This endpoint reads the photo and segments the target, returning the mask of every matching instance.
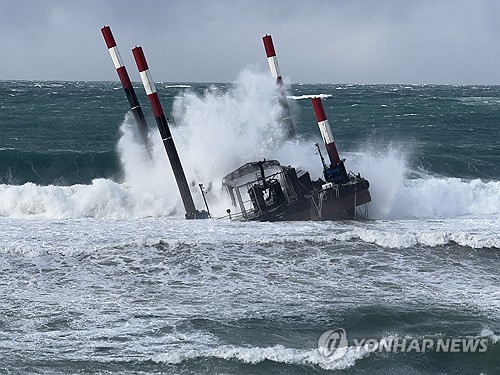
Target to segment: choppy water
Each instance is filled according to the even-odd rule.
[[[177,121],[173,133],[189,180],[209,187],[208,199],[215,217],[224,215],[229,203],[220,190],[220,178],[240,164],[266,156],[320,174],[321,165],[312,145],[320,139],[309,97],[322,94],[341,156],[347,158],[347,167],[370,179],[373,200],[369,208],[370,221],[353,222],[244,223],[225,220],[186,221],[166,157],[153,126],[154,158],[150,163],[134,135],[134,128],[123,92],[117,82],[0,82],[0,297],[0,373],[128,373],[284,374],[349,373],[426,374],[444,373],[495,374],[500,372],[500,250],[500,86],[293,85],[288,94],[300,140],[284,143],[272,81],[266,75],[244,72],[235,84],[157,84],[166,112]],[[316,343],[324,331],[344,327],[350,340],[395,337],[427,339],[468,337],[486,339],[489,347],[482,353],[415,353],[372,353],[352,351],[334,362],[322,357]],[[151,126],[155,125],[141,89],[136,88]],[[193,187],[196,204],[202,208],[201,197]]]

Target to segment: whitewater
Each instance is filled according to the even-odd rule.
[[[275,159],[308,171],[316,178],[321,176],[321,165],[314,151],[314,143],[319,141],[319,132],[314,136],[302,136],[296,141],[286,141],[279,120],[280,109],[275,99],[275,88],[271,80],[264,76],[245,71],[230,90],[224,91],[214,86],[202,94],[188,91],[175,98],[172,111],[177,125],[172,131],[188,177],[193,184],[202,183],[210,187],[209,198],[221,217],[229,203],[222,190],[221,182],[224,175],[249,160]],[[0,215],[5,217],[79,218],[83,217],[116,218],[182,215],[182,209],[169,163],[157,132],[153,128],[150,135],[154,148],[153,160],[147,160],[132,117],[128,112],[120,126],[121,136],[116,147],[123,170],[123,178],[119,180],[100,178],[87,185],[80,184],[69,186],[42,186],[32,183],[20,185],[0,184]],[[371,183],[371,192],[374,198],[370,208],[370,218],[381,219],[456,217],[467,215],[498,215],[500,211],[500,181],[437,176],[427,171],[410,169],[406,161],[412,157],[412,150],[407,150],[406,146],[393,143],[373,146],[370,140],[364,139],[357,149],[343,153],[349,169],[366,177]],[[199,207],[201,202],[197,185],[192,190]],[[295,100],[309,99],[315,95],[289,96]],[[166,88],[177,87],[189,89],[190,85],[166,85]],[[326,94],[317,94],[322,98],[332,97]]]
[[[299,136],[294,141],[284,139],[274,82],[267,74],[245,70],[233,84],[157,83],[161,99],[174,125],[171,129],[198,209],[205,208],[198,184],[203,183],[213,220],[187,220],[158,131],[150,126],[153,159],[148,158],[117,82],[0,82],[0,93],[5,100],[0,121],[3,142],[0,146],[0,297],[0,373],[166,373],[170,374],[209,373],[303,374],[308,373],[498,373],[500,322],[500,278],[498,260],[500,245],[500,184],[497,141],[499,117],[499,88],[410,85],[290,85],[288,97]],[[322,97],[342,159],[346,158],[346,168],[369,179],[372,201],[367,208],[368,219],[355,221],[258,223],[232,221],[224,216],[231,203],[221,186],[223,176],[248,161],[275,159],[321,177],[321,163],[313,145],[321,140],[309,101],[314,95]],[[324,331],[341,327],[347,330],[349,339],[401,337],[424,339],[467,337],[487,339],[486,353],[374,353],[349,346],[344,357],[332,362],[319,353],[316,342]],[[145,97],[140,97],[149,122],[154,125]],[[20,128],[36,129],[34,138],[23,135]],[[27,103],[33,103],[25,117],[17,115],[25,110]]]

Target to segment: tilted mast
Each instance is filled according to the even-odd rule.
[[[167,120],[165,116],[147,63],[143,52],[142,47],[135,47],[132,51],[137,65],[146,94],[152,108],[155,119],[174,174],[186,213],[185,216],[188,219],[208,218],[207,211],[200,211],[196,210],[188,184],[184,172],[180,159],[171,134]]]
[[[347,182],[347,173],[343,162],[340,158],[335,143],[330,125],[325,113],[321,98],[317,97],[311,99],[320,131],[325,144],[325,145],[330,162],[330,166],[324,169],[325,177],[330,182]]]
[[[290,109],[287,101],[284,87],[282,77],[280,72],[276,55],[271,35],[265,35],[263,38],[264,45],[271,73],[276,80],[276,83],[278,87],[278,92],[279,102],[281,106],[282,110],[282,114],[283,122],[287,131],[287,135],[289,139],[293,139],[296,134],[292,118]]]
[[[131,82],[125,66],[122,59],[113,35],[109,26],[104,26],[101,30],[103,36],[112,60],[128,100],[135,120],[139,128],[140,134],[150,159],[152,159],[152,147],[149,140],[148,133],[148,126]]]

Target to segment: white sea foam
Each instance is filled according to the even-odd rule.
[[[309,315],[322,314],[332,294],[345,306],[356,305],[360,300],[396,306],[401,303],[415,307],[439,302],[440,306],[468,308],[493,316],[498,315],[500,296],[494,262],[495,251],[481,251],[476,254],[451,248],[420,249],[409,241],[401,240],[400,235],[410,231],[414,233],[431,232],[433,227],[438,232],[459,231],[460,219],[432,220],[406,220],[351,223],[347,222],[260,223],[223,220],[187,221],[180,218],[106,219],[43,220],[0,218],[0,257],[7,259],[48,257],[54,260],[54,265],[61,264],[64,273],[81,272],[80,266],[73,269],[66,261],[88,258],[91,264],[103,264],[98,269],[105,274],[115,272],[125,279],[115,279],[113,283],[133,282],[136,276],[159,283],[131,290],[162,295],[173,303],[160,305],[161,316],[187,316],[235,320],[246,317],[274,316],[276,306],[285,306],[287,316],[303,314],[305,305]],[[463,231],[470,233],[488,233],[487,226],[480,227],[477,220],[470,220]],[[103,282],[101,277],[87,279],[84,271],[83,282]],[[191,303],[187,302],[181,289],[190,291]],[[220,343],[206,340],[201,343],[202,348]],[[290,295],[299,298],[303,303],[290,303]],[[377,246],[362,245],[363,241],[373,241]],[[80,285],[80,291],[86,295],[85,285]],[[163,353],[162,349],[148,353]],[[409,246],[411,250],[400,249]]]
[[[175,205],[175,199],[169,201],[168,196],[158,199],[146,191],[137,191],[125,184],[121,184],[105,179],[96,179],[89,185],[75,185],[67,187],[59,186],[39,186],[32,183],[27,183],[21,186],[5,185],[0,185],[0,215],[11,217],[76,218],[90,217],[99,218],[121,218],[155,216],[161,216],[172,212],[171,207]]]
[[[479,337],[484,337],[490,339],[494,344],[498,343],[499,339],[500,339],[500,335],[495,334],[492,330],[488,328],[484,328],[481,332]]]
[[[313,94],[315,95],[311,95],[287,96],[288,100],[289,99],[297,100],[310,99],[318,97],[323,99],[327,98],[332,97],[332,94]]]
[[[435,226],[434,221],[398,221],[397,226],[393,221],[383,222],[377,222],[377,229],[357,228],[337,236],[339,240],[355,239],[359,239],[364,242],[371,243],[387,248],[406,248],[418,245],[434,247],[442,246],[455,243],[461,246],[477,249],[480,248],[500,248],[500,233],[497,229],[493,228],[491,224],[496,222],[498,226],[499,222],[498,218],[494,221],[485,221],[480,224],[476,223],[474,227],[470,227],[460,219],[453,220],[449,222],[444,226]],[[478,217],[475,221],[482,222]]]
[[[347,167],[353,171],[358,171],[370,181],[370,190],[372,197],[372,202],[370,206],[371,218],[381,219],[454,217],[470,215],[494,215],[500,213],[500,181],[464,180],[463,179],[422,175],[418,178],[408,178],[409,170],[407,166],[407,159],[411,156],[397,148],[389,145],[378,151],[368,147],[364,151],[352,154],[348,154]]]
[[[277,345],[270,347],[239,347],[231,345],[209,348],[195,348],[177,349],[168,353],[156,354],[149,359],[157,363],[178,364],[188,360],[196,359],[215,358],[231,361],[239,361],[244,363],[255,364],[268,360],[273,362],[297,365],[303,365],[316,366],[328,370],[338,370],[347,369],[355,365],[357,361],[370,354],[366,351],[349,348],[344,356],[336,360],[330,360],[321,355],[318,349],[305,349],[287,348],[282,345]]]
[[[318,164],[311,143],[295,141],[285,141],[285,137],[280,121],[280,108],[275,96],[276,90],[274,81],[266,75],[259,75],[244,70],[233,88],[225,92],[213,87],[202,95],[187,90],[174,101],[173,114],[178,126],[171,129],[197,207],[202,208],[203,202],[198,187],[198,183],[203,183],[208,192],[208,200],[213,211],[222,215],[229,206],[229,201],[222,189],[222,180],[225,175],[246,162],[276,158],[284,164],[292,164],[300,168]],[[119,145],[119,149],[124,170],[126,183],[136,190],[149,192],[154,196],[160,197],[168,192],[178,198],[177,189],[168,160],[158,135],[154,132],[152,138],[155,148],[153,164],[144,163],[141,151],[131,136],[131,126],[122,126],[123,134]],[[183,213],[179,198],[171,209]]]
[[[267,75],[244,71],[234,86],[225,92],[213,87],[202,95],[186,89],[174,102],[173,111],[177,125],[172,131],[196,205],[200,209],[205,207],[197,183],[203,183],[208,192],[207,197],[215,217],[224,215],[229,203],[221,184],[223,176],[248,161],[276,158],[285,164],[310,171],[313,178],[320,177],[321,169],[314,151],[313,140],[301,139],[287,142],[280,121],[280,109],[276,99],[275,82]],[[131,116],[127,114],[121,127],[122,135],[117,146],[123,168],[124,182],[101,179],[94,180],[91,185],[57,186],[37,186],[30,183],[20,186],[0,185],[0,216],[17,217],[76,218],[80,217],[121,218],[173,215],[182,216],[184,211],[169,162],[157,131],[153,128],[150,135],[154,148],[152,162],[146,158],[142,145],[134,135],[135,129]],[[372,201],[369,211],[371,219],[384,219],[457,217],[475,215],[498,215],[500,211],[500,181],[465,180],[424,175],[417,179],[408,178],[407,160],[412,156],[396,146],[382,147],[364,146],[354,152],[345,152],[347,168],[367,178],[371,184]],[[455,241],[462,244],[473,244],[477,237],[442,234],[435,236],[421,233],[397,238],[393,237],[386,242],[380,237],[374,242],[388,246],[401,244]],[[368,240],[370,232],[355,234]],[[487,240],[496,245],[497,238]]]
[[[164,86],[167,88],[191,88],[192,86],[188,84],[168,84]]]

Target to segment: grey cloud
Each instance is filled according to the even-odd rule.
[[[387,82],[410,83],[457,83],[500,84],[499,59],[500,27],[496,21],[500,13],[500,4],[495,1],[430,0],[414,1],[342,1],[338,0],[240,1],[219,0],[151,1],[62,1],[2,0],[0,4],[0,42],[4,52],[0,61],[0,79],[116,80],[116,76],[100,33],[100,28],[107,23],[111,26],[133,80],[138,78],[130,51],[135,44],[143,46],[156,81],[234,81],[241,70],[249,65],[267,69],[261,38],[266,32],[273,35],[283,75],[296,82],[382,83]]]

